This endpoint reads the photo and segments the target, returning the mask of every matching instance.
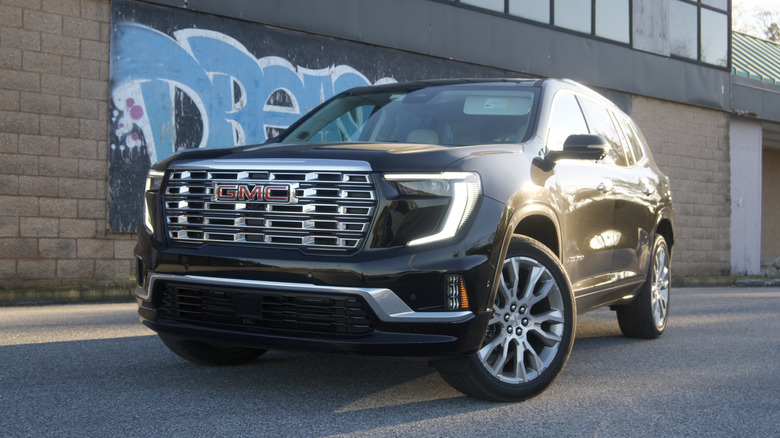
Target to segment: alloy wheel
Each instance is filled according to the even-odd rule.
[[[664,246],[658,246],[654,258],[654,268],[651,286],[651,304],[654,323],[659,330],[663,329],[666,323],[668,311],[669,287],[670,279],[669,259]]]
[[[491,319],[488,325],[485,340],[478,356],[484,368],[494,377],[503,382],[515,384],[532,381],[551,365],[561,345],[564,329],[564,302],[561,289],[550,270],[536,260],[526,257],[515,257],[505,260]]]

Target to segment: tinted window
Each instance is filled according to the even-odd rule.
[[[625,156],[627,160],[627,166],[633,166],[636,162],[632,152],[628,146],[629,142],[627,138],[623,127],[618,120],[618,116],[611,112],[610,112],[613,122],[617,126],[617,130],[619,135],[619,140]]]
[[[461,3],[468,4],[500,12],[504,12],[505,7],[504,6],[504,0],[461,0]]]
[[[647,141],[641,130],[639,128],[633,121],[629,121],[633,133],[640,143],[643,151],[645,150],[650,151],[650,149]],[[644,151],[643,154],[644,157]]]
[[[321,130],[309,141],[316,142],[342,142],[355,141],[360,132],[362,126],[374,110],[376,106],[370,105],[363,105],[351,109],[326,126]]]
[[[605,162],[621,166],[627,166],[628,162],[619,139],[619,135],[607,109],[587,99],[580,99],[591,134],[601,135],[606,138],[609,143],[610,147],[606,157],[604,158]]]
[[[629,149],[634,158],[634,162],[638,162],[641,161],[644,155],[641,145],[640,141],[637,136],[632,129],[628,120],[620,116],[616,116],[616,120],[617,119],[625,137]]]
[[[629,30],[629,0],[596,0],[595,9],[596,13],[595,24],[595,32],[598,36],[626,43],[630,43]]]
[[[591,18],[592,6],[590,0],[556,0],[554,3],[554,25],[573,30],[585,33],[591,33]]]
[[[670,22],[669,27],[669,32],[671,45],[670,48],[672,54],[692,59],[697,59],[697,6],[677,1],[673,1],[670,3],[669,18]]]
[[[521,143],[532,134],[530,130],[538,89],[507,85],[465,87],[456,85],[425,88],[411,91],[389,87],[368,88],[360,93],[346,93],[335,97],[316,111],[309,114],[283,135],[282,143],[301,143],[382,142],[417,143],[458,146],[465,145],[503,143]]]
[[[510,14],[537,21],[545,23],[550,23],[550,7],[549,0],[535,0],[531,1],[523,0],[510,0],[509,5],[509,12]]]
[[[728,15],[705,9],[701,9],[701,61],[712,64],[723,66],[727,66],[728,62]]]
[[[555,98],[553,105],[548,128],[547,147],[552,150],[562,150],[564,142],[569,135],[576,134],[585,134],[589,132],[579,105],[576,99],[573,95],[566,93],[558,93]]]

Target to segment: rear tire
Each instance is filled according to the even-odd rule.
[[[181,339],[163,334],[158,334],[163,343],[173,352],[179,356],[189,361],[200,364],[214,366],[225,366],[240,365],[250,363],[254,361],[260,356],[267,352],[267,350],[244,347],[223,346],[200,341]]]
[[[539,395],[555,380],[562,370],[570,354],[573,342],[576,320],[575,306],[569,281],[555,255],[540,243],[527,237],[517,235],[512,238],[503,266],[492,316],[488,324],[482,347],[470,356],[464,365],[458,368],[443,366],[438,370],[447,383],[467,395],[483,399],[498,401],[520,401]]]
[[[629,304],[616,308],[619,326],[624,336],[635,338],[654,339],[659,337],[664,333],[668,319],[670,288],[670,255],[664,236],[658,235],[654,243],[652,257],[648,268],[647,279],[636,298]]]

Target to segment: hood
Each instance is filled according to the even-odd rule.
[[[390,143],[328,143],[326,144],[272,144],[248,146],[229,149],[210,149],[186,151],[175,155],[159,163],[154,168],[164,168],[174,162],[190,160],[228,159],[232,161],[247,159],[292,159],[296,160],[317,159],[350,160],[369,162],[373,171],[441,172],[454,163],[469,156],[501,151],[504,147],[498,145],[484,146],[466,146],[450,147],[420,144]]]

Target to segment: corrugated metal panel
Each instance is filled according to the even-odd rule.
[[[737,32],[732,32],[732,74],[758,80],[776,85],[780,85],[780,44],[775,43]]]

